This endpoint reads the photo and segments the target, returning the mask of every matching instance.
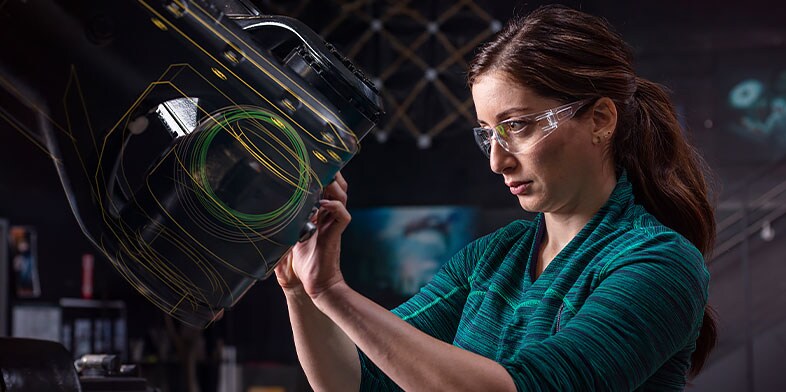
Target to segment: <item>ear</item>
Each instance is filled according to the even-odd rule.
[[[592,118],[594,126],[592,133],[593,139],[598,138],[602,140],[609,140],[611,137],[616,127],[618,115],[615,103],[609,97],[602,97],[595,102],[592,109]]]

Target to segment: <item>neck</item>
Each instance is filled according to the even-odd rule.
[[[612,170],[611,175],[604,175],[602,180],[593,185],[593,189],[598,191],[582,193],[572,208],[566,208],[559,211],[549,212],[544,213],[546,232],[542,246],[556,254],[568,244],[581,230],[607,201],[616,186],[616,177]]]

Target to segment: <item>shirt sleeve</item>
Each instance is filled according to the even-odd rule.
[[[401,305],[395,308],[392,312],[415,327],[435,338],[449,343],[453,342],[469,291],[475,264],[481,257],[493,233],[471,243],[456,254],[445,264],[426,286],[422,288],[418,293]],[[362,351],[358,350],[361,366],[361,391],[379,391],[400,390]]]
[[[501,362],[511,375],[519,391],[539,391],[548,390],[571,391],[598,390],[628,391],[636,389],[658,370],[666,361],[697,338],[706,304],[709,276],[700,253],[691,246],[683,246],[677,249],[655,244],[653,248],[623,256],[601,272],[601,281],[579,310],[558,333],[540,342],[522,344],[512,356]]]

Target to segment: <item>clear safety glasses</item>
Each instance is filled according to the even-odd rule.
[[[479,127],[473,128],[474,137],[478,145],[488,159],[490,157],[492,137],[508,152],[515,153],[526,151],[550,134],[563,123],[573,118],[582,107],[593,101],[593,99],[585,99],[540,112],[509,119],[501,122],[492,128]]]

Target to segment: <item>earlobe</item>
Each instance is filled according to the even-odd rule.
[[[595,104],[592,110],[594,128],[592,133],[593,135],[593,143],[599,144],[602,139],[610,139],[616,127],[617,119],[617,109],[615,104],[609,97],[601,97]]]

